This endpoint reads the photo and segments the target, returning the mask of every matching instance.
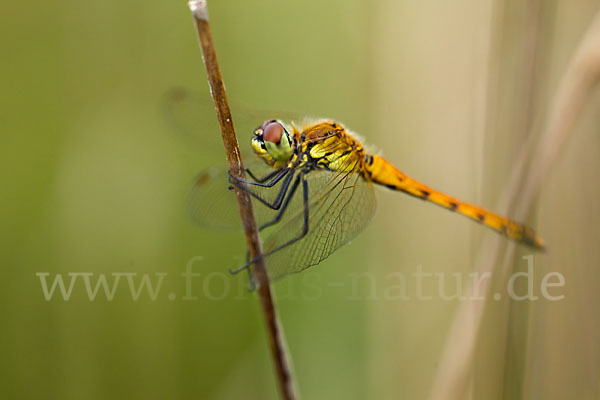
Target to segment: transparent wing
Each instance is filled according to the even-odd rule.
[[[227,167],[213,168],[200,172],[194,180],[188,193],[187,200],[187,210],[192,221],[201,226],[217,229],[228,230],[237,230],[242,228],[239,211],[235,194],[228,180],[229,176]],[[259,225],[271,220],[275,217],[277,211],[269,208],[253,198],[253,205],[255,216]],[[256,177],[264,177],[274,170],[260,160],[245,163],[245,168],[249,168]],[[281,187],[281,182],[270,188],[252,187],[253,191],[262,198],[272,203]]]
[[[234,192],[229,190],[228,175],[228,169],[213,167],[200,172],[196,177],[190,188],[188,193],[186,206],[188,214],[192,221],[200,226],[215,229],[231,229],[236,230],[242,227],[240,217]]]
[[[207,141],[213,141],[215,145],[219,144],[220,136],[215,133],[220,131],[213,104],[209,94],[202,94],[182,88],[174,88],[165,93],[160,102],[160,108],[166,122],[173,130],[188,139],[201,141],[201,146],[207,146]],[[231,108],[234,125],[241,142],[251,137],[255,129],[268,119],[279,119],[287,121],[295,121],[299,122],[305,119],[301,114],[283,111],[263,110],[256,110],[240,104],[232,103]],[[241,146],[243,152],[248,150],[248,146]],[[210,135],[205,135],[204,132],[215,132]]]
[[[163,116],[167,124],[172,130],[188,139],[197,139],[206,140],[208,135],[204,135],[205,132],[214,132],[214,136],[220,139],[218,135],[219,127],[214,108],[209,94],[203,95],[191,92],[183,88],[178,88],[169,89],[162,97],[160,101],[160,112]]]
[[[296,242],[269,255],[266,258],[270,279],[275,281],[291,273],[299,272],[322,261],[344,244],[351,240],[364,229],[374,214],[376,203],[372,182],[366,181],[358,172],[336,173],[329,171],[313,171],[308,174],[309,200],[309,220],[308,233]],[[263,249],[266,255],[294,238],[300,237],[304,223],[304,214],[303,207],[296,206],[293,215],[266,239]],[[298,190],[297,198],[302,197],[301,190]]]

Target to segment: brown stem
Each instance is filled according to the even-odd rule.
[[[280,392],[283,399],[290,400],[295,398],[293,381],[283,336],[278,320],[264,258],[260,257],[262,252],[260,239],[250,197],[247,192],[236,188],[235,192],[244,228],[247,244],[251,259],[259,258],[253,265],[253,273],[258,285],[258,293],[264,316],[272,355],[275,365]],[[239,178],[244,178],[244,169],[223,82],[217,59],[209,24],[206,0],[189,1],[189,7],[193,15],[211,91],[212,96],[220,126],[228,164],[232,176]]]

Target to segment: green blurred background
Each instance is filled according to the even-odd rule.
[[[246,276],[226,276],[226,268],[238,265],[245,248],[242,235],[197,229],[187,219],[183,200],[191,180],[200,169],[225,162],[218,141],[205,142],[176,135],[165,123],[158,101],[169,88],[180,85],[203,93],[208,90],[192,21],[185,2],[119,1],[16,2],[4,4],[0,20],[2,48],[0,239],[1,278],[0,283],[0,398],[97,399],[274,399],[277,393],[257,296],[245,292]],[[542,120],[571,53],[599,5],[594,1],[359,1],[212,1],[208,4],[218,53],[230,99],[256,107],[330,116],[344,122],[404,171],[431,186],[498,211],[516,154],[527,137]],[[418,301],[412,275],[420,265],[425,272],[446,273],[450,293],[456,274],[474,271],[479,246],[495,234],[462,218],[406,196],[381,190],[377,217],[362,235],[317,267],[274,285],[300,393],[304,399],[425,399],[429,395],[459,301]],[[493,302],[488,305],[467,399],[597,399],[600,380],[598,207],[599,115],[588,109],[562,159],[545,185],[530,221],[549,243],[549,253],[534,256],[536,287],[545,273],[556,271],[565,276],[564,301]],[[84,272],[109,275],[116,272],[146,274],[167,273],[155,301],[145,292],[134,302],[123,278],[112,302],[101,293],[91,302],[80,279],[67,302],[57,294],[46,302],[37,272],[51,275]],[[385,298],[394,272],[405,274],[407,300]],[[194,261],[193,300],[184,301],[186,263]],[[513,268],[525,271],[527,249],[519,249]],[[422,289],[428,294],[437,290],[438,281],[431,279]],[[214,126],[214,116],[207,114],[207,126]],[[248,132],[237,132],[245,146]],[[591,109],[597,110],[600,100],[596,95]]]

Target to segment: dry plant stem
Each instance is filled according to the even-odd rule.
[[[511,205],[519,204],[515,209],[514,218],[523,219],[529,211],[542,183],[563,151],[567,141],[573,133],[573,129],[600,78],[600,11],[595,17],[576,50],[562,79],[537,150],[533,151],[531,147],[524,149],[525,155],[519,159],[533,158],[528,170],[524,162],[519,163],[518,168],[512,178],[508,193]],[[465,398],[473,369],[473,357],[479,336],[485,303],[477,300],[468,300],[461,304],[447,340],[445,349],[432,390],[431,399],[459,400]],[[477,261],[479,277],[488,272],[493,274],[500,252],[501,241],[496,239],[482,248]],[[469,287],[468,299],[476,291],[481,297],[489,298],[489,283],[487,279],[478,286]],[[514,244],[509,244],[509,254],[499,272],[503,275],[500,279],[506,280],[505,275],[509,272],[508,261],[514,251]],[[519,187],[526,188],[519,197]],[[519,181],[525,181],[524,185],[520,186]]]
[[[235,133],[223,81],[218,63],[208,20],[206,1],[189,1],[189,6],[195,22],[212,96],[220,126],[228,164],[231,173],[234,177],[243,178],[245,174],[238,143]],[[277,315],[264,259],[259,258],[253,265],[253,272],[258,285],[258,294],[264,316],[272,354],[275,364],[280,392],[283,399],[290,400],[295,398],[293,382],[284,340]],[[243,224],[250,257],[254,259],[262,254],[261,244],[250,197],[245,191],[236,188],[235,191]]]

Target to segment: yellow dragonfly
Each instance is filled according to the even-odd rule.
[[[190,191],[188,205],[192,218],[201,225],[224,228],[239,225],[236,203],[230,188],[234,185],[249,193],[255,201],[255,212],[261,231],[271,230],[263,245],[270,280],[277,280],[291,273],[299,272],[322,261],[364,229],[373,215],[376,204],[374,186],[378,185],[422,199],[469,218],[515,241],[537,249],[544,249],[544,242],[531,228],[477,206],[462,201],[433,189],[409,177],[384,158],[366,151],[355,135],[338,122],[328,119],[306,120],[300,123],[278,119],[268,119],[252,131],[251,147],[258,160],[247,164],[247,179],[234,179],[225,168],[205,170],[198,175]],[[236,273],[248,268],[256,260],[249,260],[246,264],[231,272]]]

